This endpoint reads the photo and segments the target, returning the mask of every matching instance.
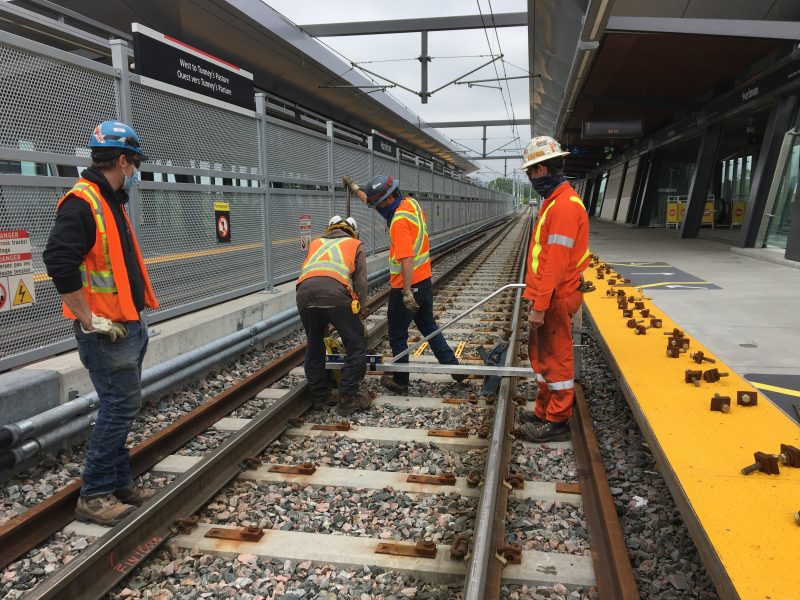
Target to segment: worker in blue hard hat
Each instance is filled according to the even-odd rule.
[[[394,356],[408,348],[408,329],[413,320],[422,335],[428,335],[438,329],[433,312],[433,295],[429,240],[424,212],[418,202],[414,198],[400,194],[398,182],[390,176],[376,176],[369,181],[363,191],[350,177],[344,177],[342,181],[346,188],[368,206],[377,210],[386,220],[389,232],[390,244],[389,256],[390,290],[388,310],[389,340]],[[458,365],[458,360],[442,335],[438,334],[428,342],[439,363]],[[409,373],[384,374],[381,380],[383,386],[397,394],[406,394],[408,390]],[[463,381],[468,375],[452,375],[457,382]],[[408,362],[407,354],[399,362]]]
[[[47,270],[63,302],[63,315],[73,321],[80,359],[88,370],[99,399],[98,416],[90,439],[76,513],[78,519],[113,526],[154,495],[155,490],[133,485],[126,439],[134,418],[141,407],[141,367],[148,343],[147,327],[143,317],[144,309],[158,306],[134,232],[125,209],[129,190],[139,182],[139,164],[145,160],[139,137],[130,125],[116,121],[104,121],[93,130],[88,145],[91,152],[91,165],[58,203],[56,217],[43,257]]]

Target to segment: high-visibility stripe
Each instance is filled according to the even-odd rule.
[[[537,382],[546,383],[546,381],[542,375],[538,373],[536,373],[535,376],[535,378]]]
[[[396,212],[392,220],[390,227],[390,236],[391,234],[391,228],[397,223],[403,220],[407,221],[412,224],[417,228],[417,233],[413,247],[414,254],[413,267],[415,269],[420,267],[427,263],[430,259],[429,252],[423,252],[424,241],[427,234],[427,230],[420,206],[414,199],[409,197],[407,199],[412,206],[415,212],[412,213],[405,211]],[[397,275],[401,274],[402,270],[400,261],[390,256],[389,261],[390,275]]]
[[[90,271],[87,278],[87,270],[85,264],[81,264],[79,268],[84,286],[95,292],[116,293],[118,290],[113,275],[113,271]]]
[[[576,386],[575,385],[574,378],[570,380],[550,383],[549,381],[547,384],[548,388],[552,391],[572,389]]]
[[[548,238],[548,244],[556,244],[564,246],[570,249],[574,248],[575,240],[567,236],[562,235],[558,234],[551,234]]]
[[[352,281],[350,269],[342,253],[341,246],[350,240],[350,238],[342,238],[328,239],[322,238],[320,246],[303,264],[297,283],[299,284],[307,278],[316,275],[328,275],[344,283],[352,294]]]
[[[537,274],[538,270],[539,262],[538,258],[541,252],[542,248],[540,241],[541,230],[546,218],[547,214],[556,202],[552,202],[543,212],[539,218],[537,224],[534,237],[534,244],[531,251],[531,259],[530,263],[533,274]]]

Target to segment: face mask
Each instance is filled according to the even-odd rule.
[[[388,221],[391,219],[395,211],[399,205],[402,199],[401,197],[396,197],[393,203],[385,207],[376,207],[376,210]]]
[[[123,173],[125,177],[122,188],[124,190],[129,190],[133,188],[139,184],[140,180],[140,174],[138,169],[134,168],[133,172],[130,176],[125,173],[123,168]]]
[[[555,189],[557,187],[567,180],[563,175],[553,175],[549,174],[539,177],[533,177],[529,178],[532,186],[535,191],[545,199],[549,197]]]

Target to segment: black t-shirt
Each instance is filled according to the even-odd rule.
[[[43,255],[48,274],[52,278],[58,292],[63,294],[79,290],[83,286],[79,268],[96,241],[96,224],[92,209],[84,200],[70,195],[60,206]],[[117,226],[131,289],[134,305],[139,312],[144,308],[144,279],[139,266],[131,235],[124,214],[124,205],[128,200],[127,192],[123,190],[114,191],[101,171],[89,168],[82,173],[82,177],[98,185],[100,191],[110,208]]]

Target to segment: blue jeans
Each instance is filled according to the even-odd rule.
[[[404,306],[402,298],[402,289],[393,288],[389,293],[388,318],[389,342],[394,356],[408,348],[408,328],[413,321],[423,336],[430,334],[438,328],[433,313],[433,292],[431,279],[429,278],[412,285],[412,291],[420,308],[414,315]],[[429,340],[429,345],[440,364],[459,364],[457,359],[441,333]],[[393,373],[394,382],[403,385],[408,385],[409,379],[409,373]],[[398,362],[408,362],[408,354]]]
[[[128,333],[127,337],[114,343],[107,336],[97,333],[84,333],[76,320],[74,326],[80,360],[88,370],[99,399],[98,416],[91,436],[82,478],[81,496],[86,497],[108,494],[132,484],[129,453],[126,447],[126,439],[132,423],[141,406],[141,369],[148,343],[147,327],[145,321],[127,322]]]

